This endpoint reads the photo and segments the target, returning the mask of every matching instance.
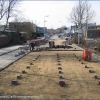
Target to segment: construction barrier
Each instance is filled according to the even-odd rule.
[[[91,50],[85,49],[87,50],[83,50],[83,59],[86,61],[90,61],[92,58],[92,54]]]
[[[35,45],[39,45],[45,41],[45,38],[43,37],[38,38],[33,40],[28,40],[27,43],[28,44],[31,42],[35,44]]]

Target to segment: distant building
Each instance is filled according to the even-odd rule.
[[[89,30],[85,30],[84,35],[85,39],[90,38],[96,38],[94,39],[99,38],[100,38],[100,29],[87,29]]]
[[[44,27],[41,27],[37,26],[36,28],[36,32],[39,33],[44,33]],[[46,30],[45,29],[45,31],[46,31]]]
[[[74,32],[84,33],[85,30],[90,29],[96,29],[96,23],[90,23],[82,25],[82,29],[79,29],[78,31],[78,25],[75,25],[74,28]]]
[[[98,29],[96,27],[96,23],[89,23],[87,27],[87,29]]]
[[[44,27],[40,27],[38,25],[36,28],[37,36],[40,37],[44,37]],[[45,26],[45,33],[47,33],[47,28]]]
[[[100,29],[100,25],[97,25],[96,28],[99,29]]]
[[[69,27],[67,31],[68,33],[72,33],[73,35],[73,33],[77,34],[80,33],[82,37],[83,33],[84,35],[85,30],[91,29],[95,29],[93,30],[97,29],[96,24],[97,23],[90,23],[82,25],[82,28],[80,29],[78,29],[78,25],[76,25]]]
[[[61,28],[57,28],[56,31],[57,33],[61,33]]]
[[[6,30],[9,30],[9,26],[7,24],[6,28],[5,25],[0,25],[0,32],[2,32]]]
[[[64,27],[60,27],[62,28],[57,28],[56,31],[58,33],[65,33],[66,28]]]
[[[18,32],[16,31],[21,32],[25,32],[29,33],[36,32],[36,25],[30,22],[9,22],[9,30],[14,31]]]
[[[57,32],[57,30],[50,28],[52,29],[47,29],[47,33],[52,34],[58,33]]]

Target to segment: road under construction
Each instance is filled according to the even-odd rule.
[[[10,60],[14,59],[13,60],[11,64],[1,70],[0,75],[0,96],[14,96],[19,100],[31,100],[34,98],[37,99],[37,98],[42,99],[91,99],[96,99],[100,98],[100,94],[99,96],[100,90],[100,67],[99,69],[100,62],[97,58],[93,56],[91,61],[84,61],[82,58],[83,49],[74,44],[69,45],[68,44],[66,48],[61,47],[55,48],[49,48],[49,46],[47,42],[46,44],[35,47],[35,49],[32,53],[28,50],[23,50],[17,49],[11,52],[3,54],[0,56],[2,61],[5,60],[5,63],[8,59]],[[51,38],[55,43],[55,45],[63,46],[65,41],[65,40],[59,38],[58,39],[56,35]],[[22,96],[24,97],[22,98],[17,98],[18,96]],[[29,96],[33,98],[31,98],[27,98],[27,96]],[[24,46],[24,48],[27,47],[28,46]]]

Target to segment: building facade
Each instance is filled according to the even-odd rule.
[[[98,29],[96,27],[96,23],[90,23],[82,25],[82,28],[80,29],[78,29],[78,25],[73,26],[74,33],[75,32],[84,33],[85,30],[90,29]]]
[[[9,30],[17,32],[25,32],[29,33],[36,32],[36,25],[30,22],[9,22]]]
[[[90,38],[96,38],[94,39],[99,38],[100,38],[100,29],[88,29],[90,30],[85,30],[84,35],[85,39]]]
[[[96,28],[99,29],[100,29],[100,25],[97,25]]]
[[[37,36],[40,37],[44,37],[44,27],[41,27],[37,26],[36,28]],[[45,34],[46,32],[46,27],[45,29]]]

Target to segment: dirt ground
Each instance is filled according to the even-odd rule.
[[[82,63],[81,65],[81,61],[78,60],[82,58],[82,51],[59,51],[44,51],[42,52],[32,52],[28,54],[28,55],[17,61],[4,70],[0,72],[0,96],[14,95],[19,96],[40,96],[40,98],[45,99],[52,99],[56,98],[62,99],[60,98],[75,99],[87,99],[85,98],[92,99],[99,99],[100,97],[100,85],[98,85],[98,84],[100,77],[100,62],[95,59],[89,62],[83,61],[83,65]],[[57,54],[59,54],[61,67],[62,75],[64,79],[59,79],[59,74],[57,58]],[[60,87],[59,82],[61,80],[65,81],[66,85],[65,87]],[[12,85],[11,82],[13,79],[18,81],[19,85]],[[92,75],[97,74],[98,78],[99,79],[94,79]],[[22,75],[22,79],[17,79],[17,75]],[[77,55],[80,58],[78,59],[73,55],[73,53]],[[90,69],[94,71],[94,73],[89,73],[89,71]],[[24,70],[28,73],[24,74],[22,73],[22,70]],[[25,67],[30,66],[30,70]],[[34,60],[38,55],[38,59]],[[89,68],[85,68],[85,65],[89,66],[87,67]],[[30,63],[31,63],[34,65],[30,65]]]

